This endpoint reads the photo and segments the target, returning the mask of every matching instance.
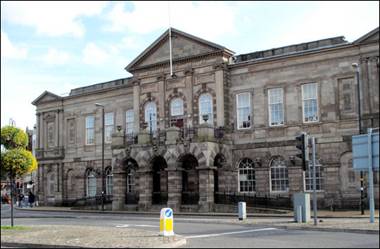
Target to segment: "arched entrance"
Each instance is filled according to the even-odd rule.
[[[223,165],[226,161],[226,160],[223,154],[218,153],[215,157],[214,160],[214,167],[216,167],[216,169],[214,171],[214,193],[220,192],[219,191],[219,171],[223,166]]]
[[[137,204],[139,199],[138,186],[138,177],[136,172],[138,168],[138,166],[137,162],[133,159],[130,158],[125,161],[126,171],[126,193],[125,204]]]
[[[167,164],[165,160],[162,156],[157,156],[153,158],[151,163],[152,167],[152,183],[153,187],[152,196],[152,204],[167,204],[168,198],[168,180],[166,168],[167,168]]]
[[[191,154],[187,154],[183,156],[182,156],[179,161],[180,162],[183,169],[182,174],[182,204],[189,205],[193,205],[198,204],[199,198],[199,177],[198,172],[195,167],[198,167],[198,162],[196,158],[192,155]]]

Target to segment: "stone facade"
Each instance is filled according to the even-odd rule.
[[[212,211],[216,209],[214,192],[247,192],[262,195],[291,197],[293,193],[306,190],[307,184],[300,163],[293,158],[297,153],[295,138],[300,132],[305,131],[317,138],[317,157],[319,164],[319,184],[318,197],[320,207],[351,207],[358,206],[360,194],[359,174],[352,170],[351,136],[358,134],[357,79],[351,63],[358,63],[360,70],[361,109],[364,132],[368,127],[379,128],[379,28],[350,43],[338,37],[235,56],[231,50],[172,28],[173,76],[169,72],[169,31],[163,34],[126,67],[133,77],[73,89],[68,97],[61,97],[46,91],[33,102],[37,109],[37,144],[36,155],[39,161],[38,177],[38,193],[41,203],[47,205],[63,205],[81,198],[101,194],[104,184],[107,195],[112,195],[112,209],[150,210],[165,205],[180,210]],[[282,122],[279,126],[270,124],[271,115],[269,90],[280,89]],[[316,88],[314,102],[316,120],[306,123],[304,85],[312,82]],[[114,113],[109,127],[113,127],[112,139],[104,144],[105,160],[102,165],[102,108],[96,107],[95,103],[103,104],[105,113]],[[206,105],[209,114],[205,123],[201,111],[200,96],[211,96]],[[174,116],[171,104],[174,99],[181,100],[181,115]],[[147,119],[146,108],[148,104],[155,106],[155,115]],[[238,99],[241,94],[248,98],[248,106],[242,107]],[[126,123],[128,110],[133,111],[131,124]],[[378,172],[376,178],[376,201],[378,204]],[[248,121],[240,121],[248,115]],[[102,183],[102,172],[106,172]],[[154,130],[153,122],[158,122]]]

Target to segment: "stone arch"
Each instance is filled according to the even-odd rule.
[[[168,180],[167,163],[165,159],[162,155],[153,155],[153,156],[149,161],[149,165],[151,169],[152,191],[152,204],[166,204],[168,200]]]
[[[98,175],[94,168],[92,167],[88,167],[85,169],[84,176],[84,182],[83,180],[84,188],[84,196],[89,196],[88,193],[89,193],[88,178],[89,174],[93,173],[93,174],[95,178],[95,187],[97,188],[97,183],[96,181],[98,180]],[[97,191],[97,189],[96,189],[95,194]]]
[[[193,118],[194,125],[198,125],[199,123],[199,98],[201,94],[207,93],[211,95],[212,97],[213,111],[213,115],[214,127],[216,124],[216,115],[217,111],[216,104],[216,95],[215,91],[211,88],[206,86],[206,84],[204,84],[201,89],[198,90],[194,95],[194,103],[195,103],[193,107],[194,111]]]
[[[188,153],[180,155],[178,159],[178,164],[182,170],[182,186],[181,190],[182,198],[182,204],[198,204],[199,198],[199,192],[200,188],[199,179],[199,171],[198,169],[199,165],[199,161],[194,154]]]
[[[206,167],[207,165],[207,159],[206,157],[200,148],[199,145],[191,143],[193,144],[190,145],[190,149],[188,154],[193,154],[198,161],[199,168],[200,167]]]
[[[75,186],[74,182],[75,180],[74,170],[70,168],[70,169],[67,170],[65,178],[66,178],[66,185],[65,187],[66,199],[73,199],[73,197],[75,194],[74,188]]]

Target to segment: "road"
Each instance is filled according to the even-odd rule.
[[[178,217],[174,216],[174,230],[176,234],[187,237],[187,243],[184,247],[192,248],[196,247],[215,248],[227,248],[245,247],[249,248],[264,247],[298,248],[296,247],[311,248],[319,247],[372,248],[379,248],[379,240],[378,235],[372,234],[366,234],[295,230],[278,229],[272,227],[257,225],[223,224],[217,224],[215,220],[227,219],[223,217],[183,217],[185,216]],[[101,226],[118,227],[122,229],[126,227],[130,227],[154,231],[159,231],[159,216],[131,214],[95,214],[79,212],[33,212],[21,210],[15,210],[15,225],[74,225]],[[9,207],[3,207],[1,211],[1,225],[10,225],[10,212]]]

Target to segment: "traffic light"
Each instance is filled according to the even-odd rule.
[[[296,148],[300,150],[301,153],[297,154],[296,156],[302,160],[302,167],[303,171],[306,171],[307,165],[308,160],[309,162],[309,158],[308,141],[308,136],[306,133],[302,133],[302,134],[296,137],[297,145],[296,143]]]

